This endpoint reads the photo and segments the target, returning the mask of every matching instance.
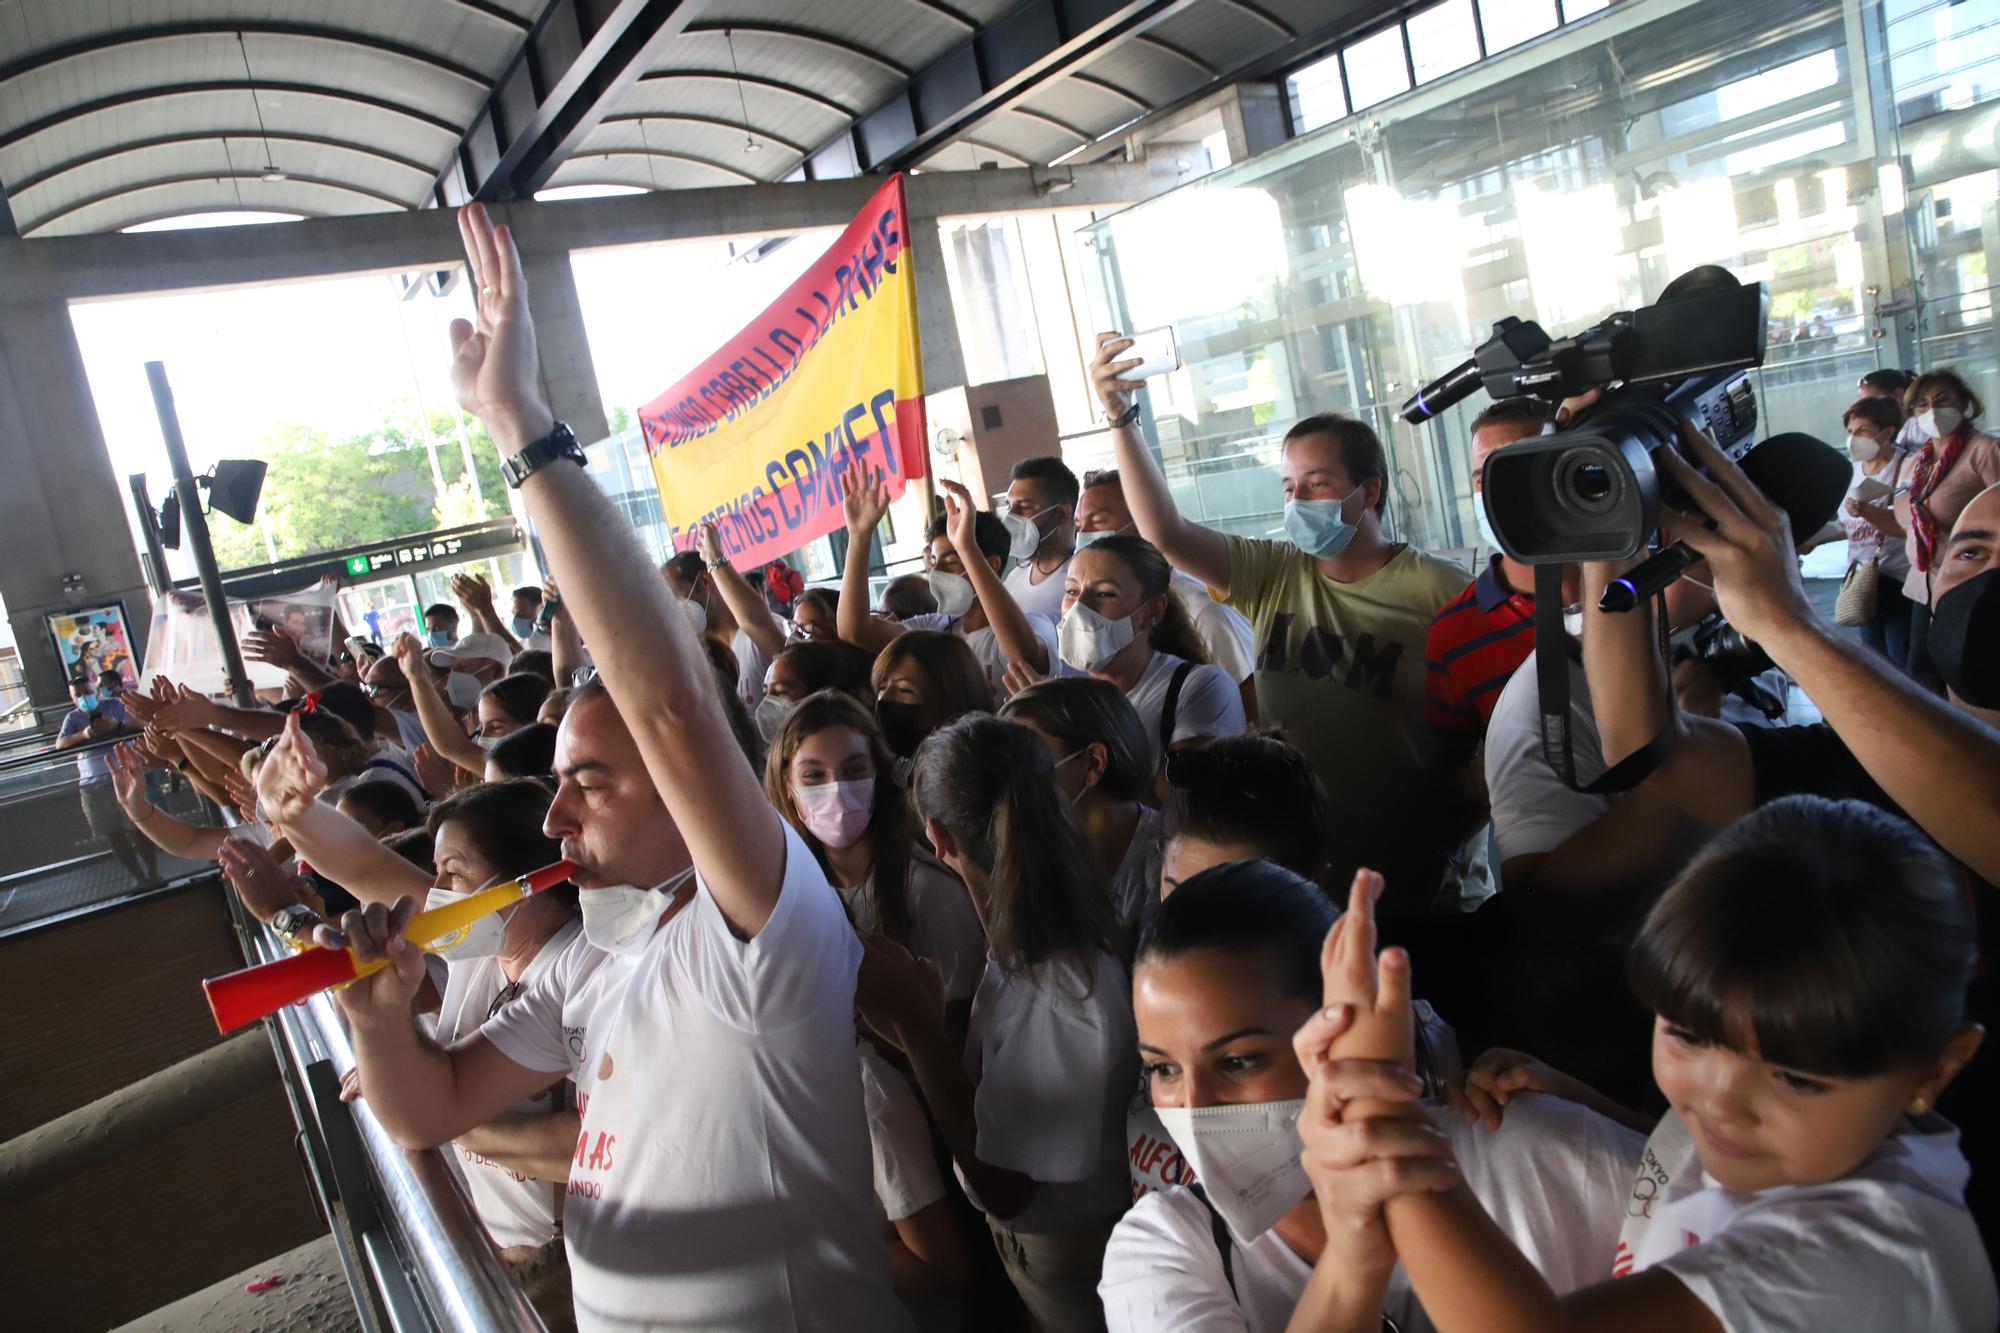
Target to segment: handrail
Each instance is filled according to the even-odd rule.
[[[374,1333],[543,1333],[545,1327],[494,1248],[458,1176],[440,1150],[412,1151],[399,1148],[363,1100],[339,1101],[339,1082],[356,1061],[334,998],[324,993],[266,1019],[302,1138],[306,1167],[329,1223],[364,1327]],[[289,948],[228,893],[229,910],[249,963],[286,956]]]

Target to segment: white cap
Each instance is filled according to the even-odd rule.
[[[505,641],[497,635],[485,633],[473,633],[460,639],[449,649],[432,650],[427,658],[434,667],[449,669],[463,662],[476,667],[479,659],[490,660],[505,668],[513,656]]]

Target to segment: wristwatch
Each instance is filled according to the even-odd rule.
[[[270,928],[295,949],[301,950],[311,946],[313,942],[311,937],[313,929],[325,920],[310,907],[300,902],[281,908],[269,921]]]
[[[501,462],[502,475],[509,487],[518,489],[529,476],[556,461],[567,459],[581,467],[587,465],[586,455],[567,423],[557,422],[549,434]]]
[[[725,554],[712,561],[704,561],[706,568],[711,572],[731,565],[729,555]]]
[[[1108,423],[1111,428],[1122,428],[1132,425],[1140,415],[1141,409],[1141,402],[1135,397],[1133,401],[1123,413],[1112,419]]]

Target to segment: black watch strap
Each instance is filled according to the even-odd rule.
[[[1136,396],[1124,413],[1112,419],[1108,424],[1113,428],[1122,428],[1132,425],[1139,417],[1141,410],[1141,405]]]
[[[510,488],[519,488],[529,476],[556,461],[567,459],[581,467],[587,465],[586,455],[567,423],[557,422],[549,434],[501,462],[501,473]]]

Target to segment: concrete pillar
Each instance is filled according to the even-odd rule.
[[[569,423],[579,441],[588,444],[606,437],[610,432],[590,350],[568,252],[558,251],[523,255],[523,267],[536,334],[544,392],[557,419]]]
[[[41,619],[45,612],[123,601],[134,649],[142,659],[152,610],[125,512],[131,501],[108,456],[67,304],[59,298],[0,304],[0,534],[4,534],[4,558],[0,558],[0,590],[17,640],[30,697],[40,707],[61,703],[67,696],[67,685]],[[143,383],[141,365],[130,367],[135,382]]]
[[[938,218],[918,215],[910,218],[910,244],[913,255],[924,386],[927,394],[967,385],[967,377]]]

